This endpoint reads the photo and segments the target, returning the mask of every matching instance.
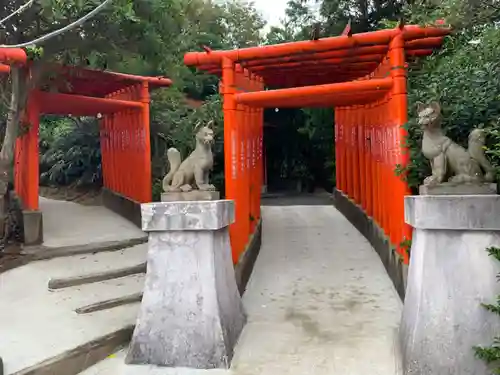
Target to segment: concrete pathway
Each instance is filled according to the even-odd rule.
[[[400,375],[400,358],[397,349],[397,336],[402,304],[378,256],[368,243],[335,208],[328,205],[314,205],[288,206],[276,201],[276,207],[269,200],[263,210],[263,245],[244,298],[244,303],[249,319],[237,347],[231,370],[213,370],[209,372],[201,370],[157,368],[145,366],[126,366],[123,362],[125,350],[85,371],[83,375],[199,375],[203,374],[220,375],[224,374],[247,375],[301,375],[305,374],[324,375]]]
[[[145,234],[132,223],[115,213],[102,206],[85,206],[77,203],[40,197],[40,209],[43,214],[44,246],[49,247],[59,247],[111,241],[124,240],[143,237]]]

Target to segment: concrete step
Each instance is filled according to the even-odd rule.
[[[146,235],[145,235],[133,238],[110,241],[96,242],[91,242],[83,244],[54,247],[48,247],[43,245],[31,246],[25,247],[21,253],[28,261],[38,260],[43,260],[61,257],[65,257],[86,254],[93,254],[101,252],[112,252],[147,243],[148,239]]]
[[[0,300],[5,309],[0,309],[0,355],[3,359],[6,375],[44,375],[51,374],[74,375],[109,355],[128,342],[138,314],[145,275],[140,273],[117,278],[54,290],[49,290],[48,281],[53,278],[69,278],[83,275],[110,272],[144,263],[146,259],[147,245],[143,244],[117,251],[63,257],[40,261],[36,261],[0,274]],[[105,310],[91,312],[74,310],[97,305]],[[116,299],[125,304],[116,306]]]
[[[144,365],[125,365],[125,359],[128,348],[124,348],[111,355],[80,373],[80,375],[227,375],[231,374],[230,370],[218,369],[205,370],[201,369],[175,368],[160,367]]]
[[[139,273],[144,273],[146,268],[147,244],[141,244],[117,251],[81,255],[51,260],[50,264],[52,270],[48,284],[49,289],[57,289],[84,284],[107,280]]]
[[[55,290],[75,286],[109,280],[113,279],[146,272],[147,268],[146,262],[136,265],[114,270],[84,274],[65,278],[54,278],[49,280],[48,287],[51,290]]]
[[[57,299],[64,302],[67,307],[73,311],[79,308],[100,302],[142,292],[144,285],[145,274],[137,274],[115,279],[72,287],[56,290],[48,291]]]
[[[145,236],[144,232],[131,222],[103,206],[87,206],[72,202],[50,199],[40,197],[40,209],[43,213],[43,220],[44,242],[45,247],[54,248],[102,243],[113,241],[117,241],[140,238]]]
[[[6,374],[19,375],[50,375],[54,374],[75,375],[104,359],[117,350],[123,347],[123,343],[129,341],[133,331],[133,326],[128,326],[121,329],[116,330],[108,334],[96,338],[90,341],[61,353],[60,354],[14,373],[6,372]]]
[[[78,314],[86,314],[104,310],[124,305],[136,303],[141,303],[143,296],[143,291],[138,292],[121,296],[98,301],[75,309]]]
[[[116,251],[106,252],[100,252],[92,254],[84,254],[58,258],[36,262],[36,264],[41,264],[46,272],[50,279],[57,279],[73,277],[89,274],[107,272],[137,265],[146,261],[147,251],[147,244],[141,244]]]

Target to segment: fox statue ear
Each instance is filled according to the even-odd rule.
[[[207,123],[206,127],[210,129],[213,129],[213,125],[214,121],[212,120],[211,120]]]
[[[195,123],[194,127],[194,131],[197,131],[199,128],[201,124],[201,121],[197,121],[199,122]]]
[[[421,102],[417,102],[416,105],[417,112],[420,112],[427,106]]]
[[[430,107],[432,108],[435,113],[439,113],[441,112],[441,108],[440,104],[436,101],[434,101],[430,103]]]

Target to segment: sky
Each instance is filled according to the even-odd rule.
[[[283,19],[285,15],[285,11],[288,0],[253,0],[256,8],[261,12],[268,24],[266,28],[267,29],[271,26],[278,26],[280,23],[280,19]]]
[[[252,0],[256,8],[261,12],[265,19],[268,23],[264,29],[264,32],[268,32],[271,26],[278,26],[282,25],[280,21],[285,18],[285,10],[287,6],[288,0]],[[308,4],[311,10],[315,13],[319,13],[319,6],[317,2],[313,0],[309,0]]]

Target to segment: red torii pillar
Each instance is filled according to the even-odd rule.
[[[260,199],[263,170],[262,166],[263,110],[259,108],[254,108],[244,104],[238,104],[236,98],[237,92],[258,91],[263,90],[263,83],[260,78],[237,65],[231,59],[223,57],[222,62],[222,75],[221,92],[223,96],[224,122],[225,185],[225,193],[226,199],[235,200],[236,221],[230,228],[233,262],[237,263],[241,255],[244,251],[260,217]]]

